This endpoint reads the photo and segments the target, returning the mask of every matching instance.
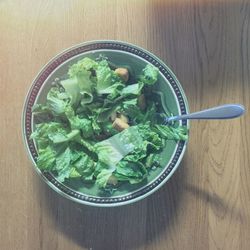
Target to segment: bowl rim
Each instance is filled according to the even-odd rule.
[[[56,60],[61,58],[66,54],[78,49],[90,46],[97,46],[97,48],[90,49],[71,56],[67,59],[58,64],[49,72],[44,80],[42,80],[41,85],[36,96],[32,97],[36,99],[40,89],[48,77],[65,62],[83,53],[98,50],[98,45],[99,46],[105,46],[103,45],[119,47],[121,48],[99,48],[103,50],[124,51],[134,55],[136,55],[154,65],[149,59],[153,60],[157,65],[165,80],[169,82],[171,86],[175,84],[183,101],[183,104],[185,108],[184,113],[189,113],[189,108],[187,98],[181,85],[177,78],[170,68],[160,59],[158,57],[147,50],[137,45],[123,41],[117,40],[94,40],[90,41],[79,43],[63,50],[50,59],[39,71],[33,80],[25,97],[25,101],[23,105],[21,120],[22,136],[26,151],[36,172],[42,179],[46,183],[55,191],[64,197],[78,203],[98,207],[114,207],[134,203],[147,197],[156,191],[166,183],[171,177],[179,166],[187,147],[188,140],[184,142],[178,142],[171,158],[167,165],[162,168],[162,172],[153,180],[156,181],[162,176],[162,180],[157,184],[153,185],[149,190],[140,195],[123,200],[126,195],[123,195],[114,202],[105,202],[101,200],[112,199],[112,197],[100,197],[100,202],[96,202],[90,195],[80,193],[74,190],[65,192],[65,190],[70,188],[63,184],[57,181],[53,183],[48,174],[42,172],[36,165],[35,159],[32,155],[31,149],[27,139],[26,126],[26,121],[27,109],[29,105],[29,101],[37,82],[41,76]],[[178,147],[181,143],[181,150],[177,156],[177,160],[168,173],[166,173],[173,158],[177,151]],[[189,130],[190,124],[188,120],[181,121],[186,125]],[[130,48],[130,50],[139,52],[137,54],[132,53],[123,49]],[[80,196],[90,197],[86,200],[80,199]],[[74,197],[72,193],[78,193],[78,198]],[[161,70],[164,70],[169,77],[166,77]],[[178,99],[177,97],[178,105],[181,105]],[[147,58],[141,57],[145,54]],[[138,192],[136,189],[132,194]],[[132,196],[129,193],[127,196]]]

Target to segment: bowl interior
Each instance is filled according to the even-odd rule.
[[[69,66],[75,63],[79,60],[85,57],[89,57],[93,59],[100,57],[100,55],[107,57],[110,62],[119,67],[128,67],[131,74],[136,75],[140,74],[142,70],[148,63],[147,61],[140,57],[124,51],[108,50],[98,50],[94,51],[83,53],[74,57],[60,65],[47,79],[42,86],[35,103],[41,103],[45,102],[47,93],[51,86],[51,82],[56,78],[65,78],[68,70]],[[122,184],[119,188],[112,193],[112,196],[121,196],[138,190],[154,180],[163,172],[170,161],[178,143],[172,141],[168,141],[161,154],[160,167],[150,171],[148,178],[144,182],[134,185],[127,183]],[[160,73],[157,84],[155,86],[155,91],[152,95],[156,101],[161,102],[166,112],[176,114],[180,113],[178,101],[172,87],[166,78]],[[79,180],[71,180],[64,183],[64,184],[75,191],[88,195],[98,197],[109,196],[111,195],[101,191],[93,184],[84,183]],[[32,125],[34,126],[34,121]]]

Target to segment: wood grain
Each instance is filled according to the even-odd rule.
[[[250,1],[216,0],[168,0],[154,1],[98,0],[73,1],[61,0],[13,1],[0,0],[0,158],[1,175],[0,186],[1,193],[0,208],[0,248],[4,250],[32,250],[125,249],[162,250],[166,249],[248,250],[250,239],[250,150],[249,113],[240,119],[225,121],[200,121],[192,122],[188,149],[180,168],[166,185],[147,199],[133,205],[117,208],[102,209],[78,205],[60,197],[48,188],[34,173],[23,146],[20,124],[21,111],[25,96],[32,80],[42,66],[57,53],[68,47],[81,42],[96,39],[120,39],[137,44],[156,54],[170,66],[182,84],[187,96],[192,111],[224,103],[241,103],[250,108]]]

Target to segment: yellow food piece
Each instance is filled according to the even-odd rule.
[[[124,80],[124,82],[127,82],[129,78],[129,73],[127,69],[125,68],[117,68],[115,71],[115,72],[118,76]]]
[[[121,131],[129,127],[129,125],[120,118],[116,118],[113,123],[112,125],[113,127],[114,128],[119,131]]]

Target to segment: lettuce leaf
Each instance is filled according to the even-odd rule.
[[[68,73],[68,74],[70,77],[71,78],[76,77],[82,73],[83,71],[87,71],[94,70],[97,68],[98,64],[97,62],[87,57],[84,58],[80,60],[76,63],[70,66]]]
[[[58,174],[57,179],[62,182],[67,178],[69,178],[70,174],[72,170],[70,167],[71,157],[71,151],[68,147],[65,151],[58,156],[57,157],[56,161],[55,170],[56,170]]]
[[[130,120],[135,124],[141,123],[144,119],[144,114],[138,106],[137,103],[137,97],[132,99],[124,101],[121,106],[121,110],[125,115],[129,116]]]
[[[32,113],[34,114],[38,114],[50,112],[50,111],[47,105],[39,104],[34,104],[32,107]]]
[[[48,93],[47,96],[47,105],[48,109],[56,115],[60,115],[64,113],[67,106],[69,102],[69,99],[66,99],[60,95],[61,93],[58,87],[52,87]]]
[[[137,127],[134,126],[127,129],[113,136],[108,139],[95,144],[95,149],[98,156],[99,161],[100,161],[111,167],[113,167],[125,156],[141,145],[142,141],[140,134],[138,132]]]
[[[184,141],[188,139],[188,134],[187,127],[180,127],[182,126],[176,127],[164,125],[155,125],[156,130],[155,131],[163,138],[169,140],[176,140],[176,141],[180,140],[184,140]]]
[[[38,153],[39,153],[37,160],[37,166],[42,170],[51,170],[53,167],[56,160],[56,156],[55,151],[51,148],[53,147],[48,146],[47,147],[43,149],[39,149]]]
[[[86,70],[83,70],[79,73],[78,73],[77,77],[78,85],[81,91],[86,91],[84,92],[92,93],[95,86],[95,83],[91,80],[93,79],[90,79],[91,74],[92,73]]]
[[[80,88],[78,84],[78,81],[76,77],[72,78],[71,78],[64,80],[63,80],[59,83],[62,85],[65,90],[65,91],[70,98],[70,104],[73,105],[77,105],[79,103],[80,99]]]
[[[134,95],[138,96],[137,95],[141,94],[142,88],[143,88],[143,84],[142,82],[138,82],[140,83],[132,84],[127,86],[121,91],[121,95],[127,96],[130,95]]]
[[[159,154],[157,153],[152,153],[148,155],[145,162],[145,167],[147,168],[156,167],[160,166],[160,162],[161,158]]]
[[[123,160],[117,164],[117,167],[114,173],[114,175],[117,179],[119,181],[128,181],[132,184],[135,184],[140,182],[146,178],[147,176],[147,170],[144,165],[140,162],[134,163],[136,162],[131,162]]]
[[[140,82],[141,81],[146,85],[152,85],[156,83],[158,77],[159,69],[154,66],[150,64],[148,64],[143,70],[143,74],[140,78]]]
[[[108,169],[102,169],[98,175],[97,174],[96,180],[96,184],[101,188],[105,188],[107,185],[108,181],[111,176],[113,172],[112,170]]]
[[[111,70],[107,61],[106,60],[102,60],[98,65],[96,70],[97,86],[96,88],[97,92],[97,93],[101,93],[106,90],[111,86],[116,83],[119,83],[120,81],[119,77],[115,74],[113,70]]]
[[[92,103],[94,96],[93,98],[93,94],[87,91],[80,91],[80,93],[81,105],[84,106],[86,104]]]
[[[65,132],[61,131],[59,133],[59,131],[52,133],[48,134],[49,139],[55,144],[67,142],[74,140],[77,140],[77,142],[80,134],[80,131],[76,129],[74,130],[73,130],[66,134]]]
[[[78,177],[82,177],[80,178],[85,181],[90,181],[93,179],[95,163],[88,155],[83,152],[76,152],[67,147],[65,151],[58,156],[57,156],[56,160],[56,164],[54,169],[57,173],[57,179],[62,182],[66,179],[67,179],[73,176],[74,178]],[[76,156],[77,154],[77,160],[75,160]]]
[[[85,138],[91,137],[93,135],[94,131],[92,125],[91,120],[85,118],[81,118],[77,115],[75,115],[75,113],[72,107],[68,107],[65,112],[66,116],[69,121],[71,129],[74,130],[79,130],[82,132],[82,136]]]
[[[38,124],[35,126],[35,130],[31,135],[31,139],[35,139],[39,149],[42,149],[47,147],[51,142],[52,141],[53,143],[53,135],[58,134],[60,134],[66,136],[68,132],[64,126],[60,123],[56,122],[50,122],[46,123],[42,123]]]
[[[81,104],[83,105],[87,103],[91,103],[93,101],[93,97],[92,93],[96,84],[94,79],[95,78],[91,76],[91,70],[97,69],[98,63],[93,60],[89,58],[84,58],[71,66],[69,69],[68,74],[70,78],[61,82],[62,85],[65,89],[66,93],[68,93],[71,97],[71,104],[77,103],[81,98]]]
[[[81,178],[86,181],[90,181],[93,180],[94,173],[95,167],[95,162],[86,154],[82,152],[80,158],[75,162],[73,166],[74,166],[76,171],[80,174]]]

